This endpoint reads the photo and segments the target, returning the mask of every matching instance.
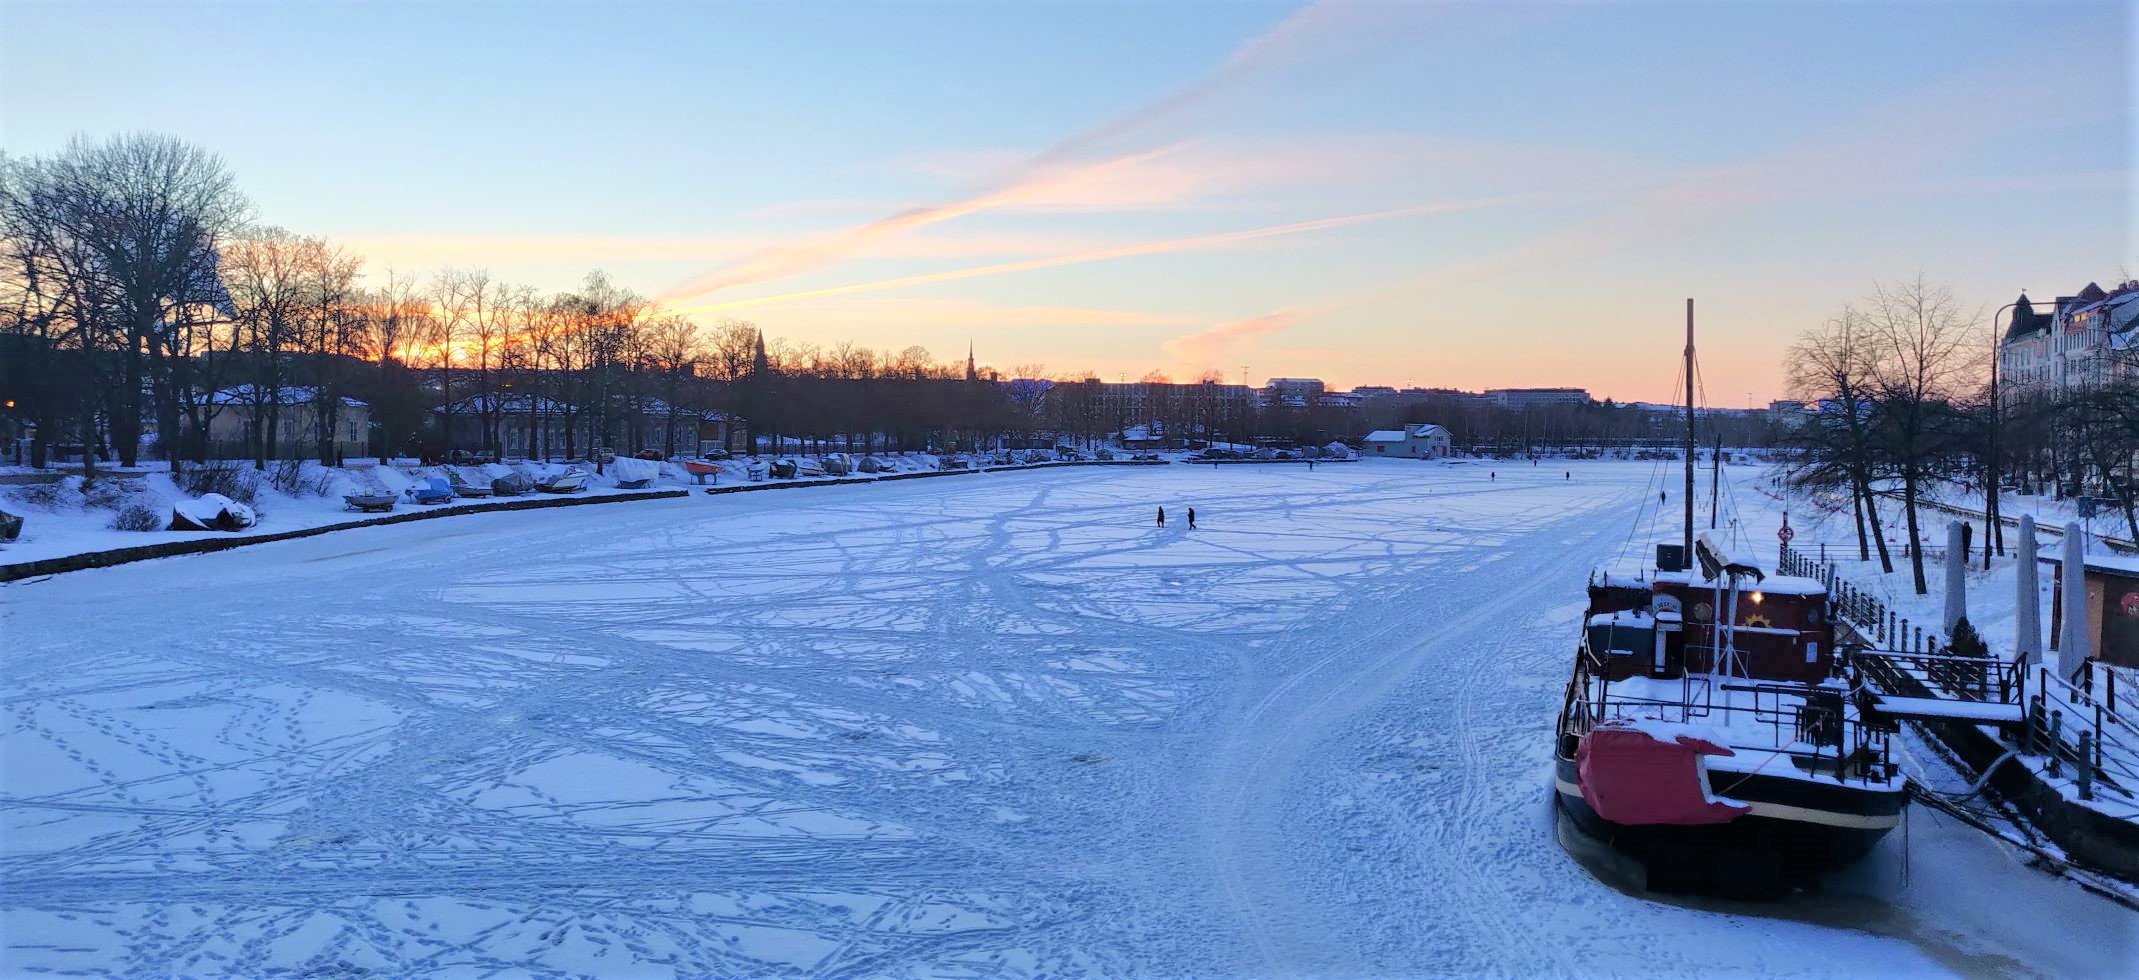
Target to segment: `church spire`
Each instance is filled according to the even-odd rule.
[[[969,337],[969,352],[966,367],[965,376],[967,381],[977,381],[978,379],[974,357],[972,340]]]

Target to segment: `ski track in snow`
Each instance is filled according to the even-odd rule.
[[[1586,466],[1572,484],[1534,471],[1482,482],[1485,468],[1363,463],[1356,466],[1074,471],[461,518],[128,566],[0,588],[7,663],[0,749],[0,970],[62,974],[390,972],[857,976],[1837,973],[1866,969],[2017,968],[1993,938],[1903,936],[1633,900],[1599,883],[1558,848],[1548,814],[1549,735],[1588,566],[1620,549],[1652,466]]]

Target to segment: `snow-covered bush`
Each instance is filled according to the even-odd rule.
[[[259,481],[258,475],[241,464],[223,461],[194,466],[184,471],[179,480],[179,485],[187,495],[195,497],[217,494],[245,504],[256,500]]]
[[[60,509],[70,504],[68,488],[63,484],[33,484],[9,488],[4,495],[21,508],[51,511]]]
[[[111,529],[123,531],[153,531],[162,530],[165,525],[165,518],[160,511],[138,501],[123,506],[118,512],[109,525]]]
[[[285,495],[293,497],[324,497],[333,495],[335,478],[333,472],[323,466],[312,466],[303,461],[287,460],[275,462],[269,469],[269,484]]]

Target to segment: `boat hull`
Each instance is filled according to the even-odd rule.
[[[1725,823],[1694,825],[1626,825],[1603,819],[1582,796],[1573,759],[1558,759],[1555,800],[1579,831],[1628,855],[1644,866],[1650,891],[1741,898],[1774,898],[1813,883],[1822,873],[1852,864],[1863,858],[1898,821],[1905,795],[1899,790],[1822,785],[1814,781],[1769,777],[1732,777],[1730,797],[1754,805],[1754,812]]]

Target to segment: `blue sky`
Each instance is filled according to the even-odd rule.
[[[705,320],[739,316],[793,340],[960,353],[970,336],[988,362],[1133,377],[1147,371],[1320,375],[1334,382],[1482,386],[1574,384],[1623,398],[1668,398],[1682,298],[1699,298],[1708,401],[1727,405],[1781,394],[1780,358],[1791,337],[1881,281],[1923,274],[1989,310],[2025,287],[2046,295],[2139,269],[2133,234],[2133,17],[2128,4],[1819,3],[1350,4],[1250,3],[287,3],[43,4],[0,1],[0,149],[49,153],[74,132],[165,130],[223,153],[266,222],[345,241],[379,273],[471,266],[546,289],[567,288],[593,267]]]

